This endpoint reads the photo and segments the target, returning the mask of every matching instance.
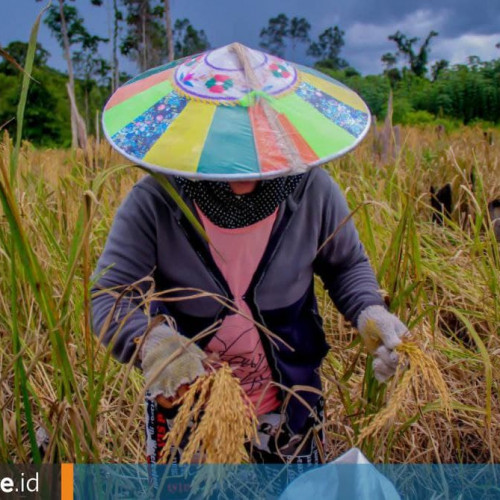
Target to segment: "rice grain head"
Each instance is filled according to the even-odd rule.
[[[362,442],[367,437],[376,435],[388,424],[392,423],[407,402],[414,398],[418,406],[424,401],[429,399],[429,394],[438,394],[442,409],[449,421],[451,414],[451,399],[449,391],[437,363],[431,353],[422,351],[414,341],[407,341],[396,347],[396,351],[406,358],[407,364],[402,359],[394,378],[395,388],[386,405],[382,410],[373,416],[366,417],[361,421],[364,423],[372,419],[362,430],[358,438],[358,442]],[[408,364],[408,367],[400,378],[401,367]]]
[[[249,462],[250,458],[245,447],[245,443],[257,438],[257,418],[252,404],[228,365],[224,364],[211,373],[198,378],[191,386],[181,400],[181,405],[171,430],[167,435],[162,462],[166,462],[171,454],[175,453],[189,428],[190,432],[188,442],[181,455],[181,463],[236,464]]]

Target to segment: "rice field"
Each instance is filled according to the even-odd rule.
[[[344,190],[362,240],[393,311],[410,326],[414,350],[407,349],[400,355],[409,357],[409,371],[402,370],[387,386],[376,383],[370,361],[353,328],[341,318],[318,281],[317,293],[331,350],[322,367],[327,408],[325,427],[328,439],[328,460],[357,444],[373,462],[407,463],[500,462],[500,292],[500,250],[487,216],[487,202],[500,196],[500,134],[497,129],[485,135],[480,128],[465,128],[449,133],[438,127],[374,130],[355,152],[326,167]],[[121,200],[144,172],[126,163],[101,140],[91,140],[86,151],[40,150],[25,142],[18,151],[5,133],[0,140],[0,361],[0,462],[145,462],[141,373],[131,365],[122,365],[113,360],[108,351],[98,345],[90,329],[89,287],[91,274],[105,242],[112,218]],[[440,187],[449,181],[453,187],[454,211],[442,226],[432,221],[429,192],[431,186]],[[44,454],[40,454],[39,445],[43,440]],[[428,366],[437,367],[440,378]]]

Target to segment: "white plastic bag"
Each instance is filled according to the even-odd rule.
[[[353,448],[333,461],[323,466],[303,474],[293,481],[280,496],[280,500],[298,500],[309,499],[320,500],[324,499],[371,500],[400,500],[400,496],[391,482],[377,470],[357,448]]]

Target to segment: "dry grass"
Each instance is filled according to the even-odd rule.
[[[500,345],[498,333],[500,266],[498,247],[485,216],[486,201],[500,196],[498,133],[494,144],[490,146],[479,129],[465,129],[453,135],[439,134],[433,129],[405,129],[403,133],[404,143],[398,156],[387,164],[371,163],[367,154],[368,143],[334,166],[334,175],[346,191],[351,207],[367,204],[355,216],[357,227],[383,288],[389,294],[392,310],[417,333],[415,341],[436,360],[451,397],[452,414],[449,420],[435,390],[425,390],[418,382],[419,398],[411,390],[393,423],[375,438],[367,437],[363,442],[363,449],[372,460],[408,463],[443,462],[499,462],[500,446],[494,436],[500,432],[499,379],[498,374]],[[380,417],[395,388],[379,386],[370,374],[370,360],[355,342],[349,350],[338,349],[326,359],[323,367],[330,419],[328,429],[333,457],[355,444],[375,413]],[[446,182],[452,182],[455,207],[450,221],[441,227],[431,222],[429,191],[430,185],[441,186]],[[355,339],[355,332],[335,311],[324,292],[319,293],[329,339],[333,346],[347,345]],[[475,174],[475,186],[470,185],[470,172]]]
[[[361,440],[363,449],[373,461],[403,463],[438,462],[500,462],[500,427],[499,376],[500,272],[498,248],[485,217],[486,200],[500,196],[499,133],[490,146],[479,129],[464,129],[451,134],[414,128],[401,130],[402,145],[397,156],[383,165],[374,154],[370,137],[352,154],[327,168],[346,191],[351,209],[362,205],[353,217],[382,286],[390,296],[392,310],[417,333],[415,342],[436,361],[450,396],[451,416],[444,407],[435,386],[421,386],[413,374],[385,388],[374,381],[369,358],[356,340],[355,331],[339,316],[318,282],[317,292],[332,350],[323,366],[327,412],[326,427],[332,458]],[[5,209],[0,215],[0,461],[30,462],[33,458],[30,431],[43,426],[50,438],[44,461],[111,462],[144,462],[143,414],[138,397],[144,386],[138,371],[119,364],[95,344],[89,328],[88,279],[102,248],[117,206],[141,174],[135,169],[116,170],[105,178],[100,175],[123,162],[105,144],[91,146],[86,161],[81,152],[38,151],[26,144],[21,152],[16,185],[11,187],[19,222],[32,256],[27,260],[11,246],[11,228]],[[451,181],[457,208],[443,228],[432,223],[428,194],[431,183],[438,186]],[[397,414],[373,436],[363,429],[380,419],[398,389],[406,394]],[[12,148],[7,138],[0,145],[0,167],[8,170]],[[40,283],[30,280],[31,257],[38,259]],[[15,298],[11,295],[13,278],[18,289]],[[476,178],[473,190],[469,180],[472,169]],[[14,259],[16,275],[10,276]]]

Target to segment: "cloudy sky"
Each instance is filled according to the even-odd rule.
[[[260,29],[266,25],[269,18],[283,12],[290,16],[306,17],[312,26],[311,35],[313,39],[328,27],[337,25],[345,31],[345,44],[342,55],[353,66],[364,74],[379,73],[382,69],[380,58],[385,52],[394,51],[395,44],[386,38],[398,30],[410,36],[424,37],[432,30],[439,32],[439,36],[432,41],[431,60],[446,59],[453,63],[464,63],[469,55],[479,56],[483,61],[500,57],[500,50],[494,46],[500,41],[500,0],[346,0],[342,2],[330,0],[253,0],[249,2],[229,0],[171,0],[173,19],[187,17],[195,27],[204,29],[212,46],[216,47],[235,41],[239,41],[252,47],[258,47]],[[0,20],[0,45],[4,46],[13,40],[28,40],[31,26],[42,4],[31,0],[1,0],[3,8]],[[111,25],[111,0],[104,0],[105,7],[98,8],[91,6],[89,0],[77,0],[74,4],[78,7],[92,33],[108,36]],[[51,54],[50,64],[64,70],[64,64],[59,47],[46,28],[42,25],[39,40]],[[297,50],[295,58],[304,63],[312,62]],[[131,63],[124,63],[124,68],[132,74],[135,70]],[[103,45],[101,52],[104,57],[109,56],[110,48]]]

